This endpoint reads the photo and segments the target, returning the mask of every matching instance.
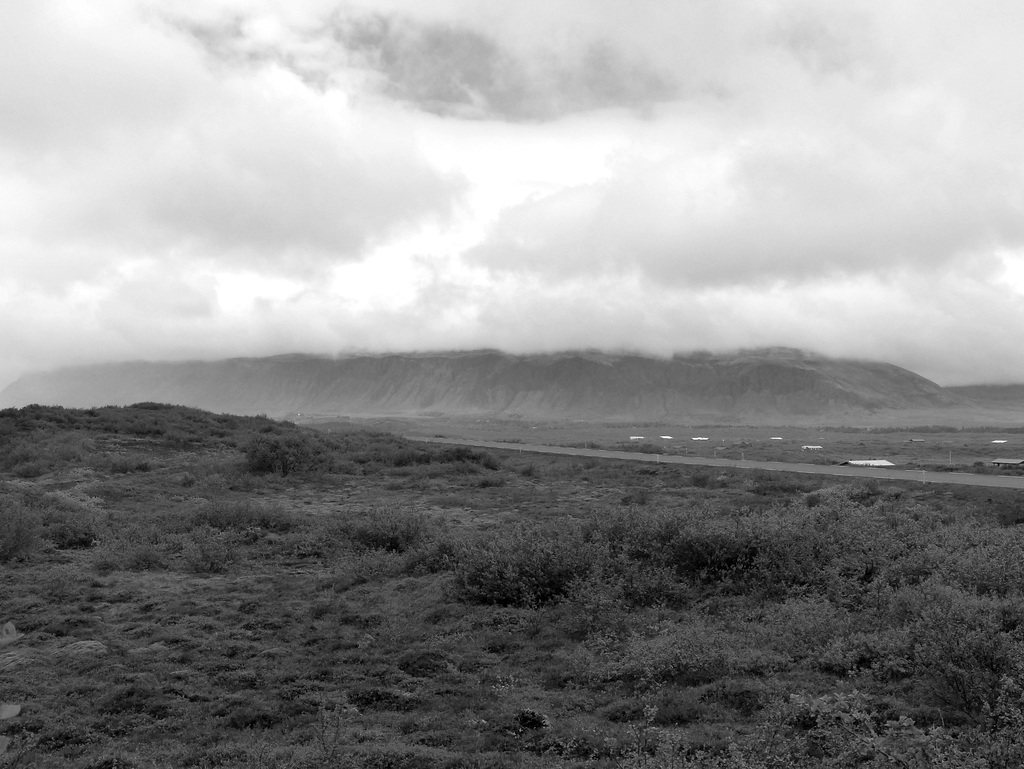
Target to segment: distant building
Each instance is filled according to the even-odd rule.
[[[630,436],[630,440],[633,441],[645,440],[645,436]]]
[[[889,467],[896,466],[891,461],[880,459],[870,459],[866,460],[851,460],[841,463],[842,465],[855,466],[878,467]]]
[[[805,445],[801,447],[801,450],[806,451],[814,451],[821,450],[824,448],[819,445]]]
[[[660,438],[664,440],[672,440],[674,436],[668,435],[661,435]]]
[[[999,458],[992,460],[992,465],[997,466],[1020,466],[1024,465],[1024,459],[1016,459]]]
[[[1007,442],[1008,441],[1004,439],[1002,440],[992,440],[991,442],[994,444],[1003,444]]]
[[[693,442],[694,441],[706,441],[710,439],[706,437],[692,437]]]
[[[776,441],[780,441],[784,439],[781,437],[770,437],[770,440]]]

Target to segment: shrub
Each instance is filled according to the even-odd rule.
[[[261,505],[248,500],[235,501],[220,499],[205,504],[193,514],[194,525],[210,527],[222,531],[232,530],[241,531],[258,528],[281,533],[289,531],[295,524],[293,517],[280,507]]]
[[[380,549],[399,553],[403,553],[415,547],[424,540],[428,529],[428,518],[422,513],[396,506],[380,506],[372,511],[367,519],[351,525],[348,530],[349,537],[360,546],[369,549]]]
[[[501,536],[467,545],[459,555],[455,567],[456,593],[462,600],[509,606],[533,606],[552,602],[566,595],[574,581],[586,575],[591,570],[591,561],[579,531],[566,528],[547,530],[521,527]]]
[[[857,691],[819,697],[793,694],[781,713],[783,724],[789,733],[789,739],[771,750],[771,755],[791,766],[922,766],[961,767],[978,765],[968,759],[946,732],[939,730],[922,731],[907,717],[879,723],[869,698]],[[756,755],[769,746],[754,743],[743,752]]]
[[[409,675],[420,677],[431,677],[447,669],[450,663],[445,653],[440,651],[428,649],[410,649],[399,656],[396,661],[397,667]]]
[[[21,463],[15,467],[13,471],[16,476],[25,479],[36,478],[46,474],[50,468],[49,463],[43,460],[34,460]]]
[[[43,535],[59,549],[84,549],[92,546],[99,538],[96,520],[97,514],[79,503],[66,497],[59,493],[41,494],[31,502],[32,506],[40,511]]]
[[[332,574],[332,580],[335,590],[342,591],[352,586],[396,576],[407,570],[406,557],[395,552],[386,550],[368,550],[360,553],[351,553],[338,563]]]
[[[50,524],[45,526],[45,535],[57,549],[82,549],[90,547],[96,542],[98,535],[91,522],[86,520],[69,518],[65,520]]]
[[[657,688],[663,684],[694,688],[734,675],[761,675],[788,665],[788,660],[778,654],[751,648],[741,636],[721,629],[695,615],[685,623],[665,622],[654,628],[654,634],[649,637],[633,637],[619,655],[611,655],[600,661],[593,672],[600,680],[633,683],[639,691]]]
[[[690,474],[690,483],[693,487],[700,488],[713,488],[713,479],[710,472],[702,470],[696,470]]]
[[[430,463],[431,459],[431,455],[427,451],[410,447],[395,451],[390,457],[389,464],[395,467],[404,467]]]
[[[651,702],[654,712],[650,720],[652,724],[659,726],[673,726],[684,725],[697,720],[704,714],[706,707],[702,702],[698,689],[686,688],[666,687],[659,692]]]
[[[120,548],[112,546],[111,544],[101,544],[92,555],[92,565],[97,574],[105,575],[121,569],[123,557]]]
[[[412,694],[398,690],[375,687],[356,688],[348,692],[348,700],[357,707],[368,710],[407,711],[416,708],[420,703]]]
[[[755,679],[727,679],[716,684],[701,696],[702,701],[716,703],[735,711],[745,717],[750,717],[767,706],[770,700],[770,691],[767,685]]]
[[[285,477],[294,472],[324,471],[331,469],[332,459],[329,448],[323,439],[312,433],[299,433],[290,435],[259,434],[253,437],[245,447],[246,465],[249,471],[255,473],[278,473]]]
[[[559,624],[570,637],[584,639],[594,634],[600,634],[606,637],[627,636],[632,626],[627,604],[622,593],[621,585],[612,583],[593,572],[585,577],[574,580],[567,590],[562,603]]]
[[[671,564],[680,576],[688,576],[705,583],[721,582],[740,578],[751,570],[759,552],[757,543],[742,535],[727,531],[695,530],[686,535],[675,537],[671,543]]]
[[[902,631],[874,631],[870,632],[857,632],[834,639],[818,656],[818,665],[823,671],[841,675],[852,675],[864,670],[870,670],[874,678],[881,681],[893,681],[908,678],[914,670],[910,658],[910,649],[907,634]]]
[[[0,563],[6,563],[15,559],[24,557],[37,547],[40,526],[39,516],[36,512],[9,498],[0,500]]]
[[[155,682],[144,679],[131,684],[118,686],[100,698],[96,704],[98,711],[105,714],[135,713],[148,715],[154,718],[165,718],[170,710],[170,699]]]
[[[752,479],[749,486],[751,493],[763,496],[784,496],[806,491],[805,486],[788,475],[779,473],[759,472]]]
[[[238,557],[237,547],[231,534],[210,528],[195,530],[182,550],[187,567],[193,573],[201,574],[224,573],[234,564]]]
[[[791,597],[779,603],[766,604],[762,620],[768,629],[771,648],[786,654],[794,661],[800,661],[816,655],[836,637],[850,632],[852,620],[848,613],[821,596],[812,595],[805,597]]]
[[[165,564],[161,555],[155,546],[151,544],[145,543],[136,546],[130,550],[126,557],[124,564],[124,568],[130,571],[147,571],[165,568]]]
[[[970,595],[950,587],[936,586],[927,590],[927,599],[920,617],[910,628],[911,658],[917,673],[930,683],[934,692],[941,701],[975,718],[996,707],[1004,677],[1018,679],[1024,675],[1024,661],[1020,652],[1019,633],[1016,627],[1008,629],[1004,626],[1004,602],[995,599]]]
[[[496,470],[500,468],[500,464],[494,456],[484,451],[477,451],[465,446],[454,446],[438,451],[435,461],[442,463],[456,464],[458,463],[475,464],[490,470]]]
[[[627,492],[621,499],[621,504],[626,505],[647,505],[651,497],[651,493],[649,489],[644,487],[637,487]]]

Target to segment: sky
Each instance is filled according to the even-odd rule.
[[[291,353],[389,352],[496,348],[519,354],[579,349],[630,350],[658,355],[775,346],[896,363],[943,384],[1024,382],[1024,8],[1018,0],[410,0],[3,0],[0,20],[0,388],[26,372],[93,362],[202,359]]]

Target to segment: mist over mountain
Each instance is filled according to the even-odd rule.
[[[0,404],[11,407],[35,403],[83,407],[152,401],[185,405],[217,412],[270,415],[319,414],[358,416],[486,416],[533,419],[688,420],[720,419],[758,421],[798,418],[835,419],[888,411],[952,409],[973,403],[968,394],[945,388],[908,370],[887,363],[836,359],[784,347],[723,354],[701,353],[669,358],[596,352],[514,355],[496,351],[355,355],[332,358],[298,354],[260,358],[240,358],[206,362],[131,362],[73,367],[23,376],[0,392]]]

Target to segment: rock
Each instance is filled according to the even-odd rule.
[[[9,621],[0,628],[0,648],[15,642],[23,636],[23,634],[18,632],[12,622]]]

